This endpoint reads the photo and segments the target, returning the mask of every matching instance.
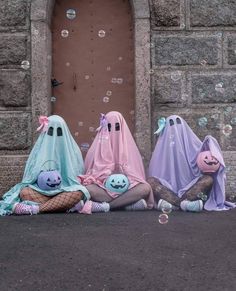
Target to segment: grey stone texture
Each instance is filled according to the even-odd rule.
[[[221,26],[236,27],[236,0],[189,0],[190,4],[190,25],[193,27],[216,27]]]
[[[236,35],[232,35],[228,37],[227,42],[227,48],[228,60],[228,64],[231,65],[236,65]]]
[[[195,33],[183,35],[184,34],[160,35],[158,33],[153,36],[152,42],[155,44],[153,61],[154,66],[185,66],[194,65],[200,66],[204,60],[208,66],[218,65],[220,61],[220,51],[221,47],[220,38],[218,34],[204,34]]]
[[[152,7],[151,13],[152,17],[152,26],[155,30],[155,27],[179,27],[180,25],[180,10],[181,0],[153,0],[151,1]]]
[[[26,60],[27,54],[27,36],[23,35],[15,34],[10,35],[0,34],[0,65],[18,65],[20,66],[22,61]]]
[[[25,26],[27,23],[27,18],[29,18],[29,13],[28,15],[29,9],[28,10],[29,6],[28,0],[0,0],[0,26],[2,27],[21,26]]]
[[[0,105],[4,107],[19,107],[24,106],[24,107],[29,105],[31,89],[30,91],[30,74],[24,71],[14,70],[3,70],[1,71],[0,72]]]
[[[220,72],[216,73],[192,74],[191,80],[192,88],[192,102],[196,104],[207,103],[229,103],[236,102],[236,72],[230,72],[224,73]]]
[[[19,156],[15,156],[3,155],[5,156],[0,156],[0,197],[4,194],[12,187],[21,181],[25,165],[26,159],[27,161],[28,156],[23,155]]]
[[[23,150],[29,148],[31,145],[31,115],[28,113],[13,113],[9,112],[9,113],[0,114],[0,137],[1,135],[0,144],[0,150],[8,150],[12,151],[17,150]]]
[[[161,74],[157,71],[153,77],[152,76],[153,97],[153,101],[154,105],[156,105],[160,103],[163,104],[167,104],[184,105],[186,101],[186,95],[184,92],[184,73],[180,71],[173,71],[170,73],[165,73]]]

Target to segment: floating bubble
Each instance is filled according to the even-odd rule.
[[[110,99],[109,97],[105,96],[104,98],[103,96],[103,101],[104,103],[108,103]]]
[[[111,96],[112,95],[112,91],[108,90],[106,93],[107,96]]]
[[[201,127],[205,127],[207,125],[208,121],[208,119],[206,117],[202,117],[198,119],[198,125]]]
[[[21,68],[26,70],[30,68],[30,62],[26,60],[23,60],[21,63]]]
[[[100,38],[104,38],[106,34],[107,33],[103,30],[99,30],[98,33],[98,35]]]
[[[123,60],[123,58],[124,57],[120,56],[118,58],[119,61]]]
[[[202,197],[203,202],[204,201],[207,201],[208,198],[207,195],[204,194]]]
[[[88,144],[90,143],[81,143],[80,145],[80,149],[83,151],[87,151],[88,150],[90,145]]]
[[[76,138],[79,134],[79,132],[75,132],[74,136],[75,134]]]
[[[223,134],[226,136],[230,136],[232,132],[232,126],[229,124],[228,124],[224,125],[224,127],[222,129]]]
[[[79,125],[80,127],[84,125],[83,121],[79,121],[78,123],[78,127]]]
[[[66,62],[66,66],[69,67],[70,66],[70,62]]]
[[[112,78],[111,81],[111,83],[117,83],[117,78]]]
[[[150,69],[149,72],[150,74],[154,74],[154,69]]]
[[[232,125],[236,125],[236,117],[233,117],[230,122]]]
[[[223,87],[223,82],[221,82],[215,85],[215,90],[220,93],[224,93],[225,89]]]
[[[207,61],[205,60],[203,60],[199,63],[203,66],[206,66],[207,65]]]
[[[89,75],[85,75],[85,79],[87,80],[91,77]]]
[[[89,127],[89,131],[92,132],[94,132],[95,128],[94,130],[94,127]]]
[[[161,215],[160,213],[158,220],[160,224],[164,224],[168,223],[168,219],[169,219],[168,215],[164,213],[162,213]]]
[[[161,208],[161,209],[164,214],[170,214],[172,212],[172,208],[171,205],[166,205]]]
[[[130,115],[134,115],[135,111],[133,110],[132,109],[129,113]]]
[[[68,9],[66,12],[66,17],[71,20],[75,19],[76,17],[76,11],[73,9]]]
[[[178,81],[181,77],[182,74],[181,71],[175,71],[177,72],[172,72],[171,75],[171,79],[174,81]]]
[[[51,97],[51,102],[56,102],[56,97],[54,96]]]
[[[225,108],[224,113],[225,115],[229,115],[232,111],[233,108],[230,106],[229,106]]]
[[[117,78],[117,84],[122,84],[123,82],[123,78]]]
[[[109,66],[107,66],[106,70],[109,71],[111,70],[111,67]]]
[[[218,119],[219,118],[219,114],[214,114],[210,116],[212,117],[210,118],[214,119]]]
[[[175,146],[175,142],[173,141],[170,142],[170,147],[174,147]]]
[[[180,29],[184,29],[185,28],[185,24],[183,22],[180,26]]]
[[[61,32],[61,36],[64,38],[68,37],[69,35],[69,31],[67,30],[62,30]]]

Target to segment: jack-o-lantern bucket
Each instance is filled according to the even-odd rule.
[[[128,176],[126,176],[122,174],[113,174],[109,176],[106,181],[105,184],[106,189],[107,189],[112,192],[119,193],[123,193],[128,190],[129,185],[129,181],[127,177]]]
[[[214,157],[212,155],[210,151],[202,151],[204,152],[200,152],[197,158],[197,164],[200,170],[204,173],[213,173],[217,171],[219,169],[220,165],[219,161]]]
[[[41,171],[38,176],[37,183],[37,184],[40,189],[48,191],[53,190],[59,189],[61,184],[62,180],[60,173],[56,170],[50,170],[48,171]]]

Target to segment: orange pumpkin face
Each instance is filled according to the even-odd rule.
[[[219,169],[220,165],[219,161],[214,157],[212,155],[210,151],[203,151],[205,152],[200,152],[197,158],[197,164],[200,170],[204,173],[213,173],[217,171]]]

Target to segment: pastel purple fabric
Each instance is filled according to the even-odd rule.
[[[180,198],[191,186],[195,184],[202,175],[198,167],[196,162],[199,152],[206,150],[210,150],[214,156],[218,159],[221,164],[220,170],[213,174],[214,184],[208,200],[205,204],[205,210],[226,210],[235,206],[234,204],[225,201],[225,166],[222,154],[218,142],[213,137],[209,136],[206,137],[203,142],[199,139],[188,125],[184,119],[176,115],[171,115],[166,120],[166,124],[157,141],[150,163],[148,173],[148,177],[156,177],[165,186],[174,192]]]

